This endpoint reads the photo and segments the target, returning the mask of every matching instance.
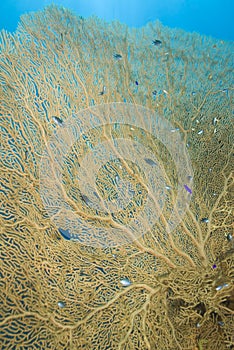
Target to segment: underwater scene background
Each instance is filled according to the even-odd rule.
[[[211,36],[220,39],[234,41],[234,25],[233,20],[234,4],[232,0],[148,0],[141,1],[128,0],[126,4],[126,0],[87,0],[83,1],[73,0],[43,0],[39,1],[23,0],[5,0],[0,2],[0,29],[5,29],[12,32],[16,30],[20,16],[26,12],[42,10],[44,7],[54,3],[59,6],[63,6],[84,17],[96,16],[107,21],[117,20],[131,27],[140,27],[145,25],[149,22],[158,20],[167,26],[180,28],[190,32],[198,32],[203,35]]]
[[[233,42],[165,26],[159,21],[149,21],[143,26],[133,27],[119,21],[107,22],[97,16],[83,17],[64,7],[50,5],[42,10],[23,14],[14,33],[3,29],[0,33],[0,143],[1,147],[0,168],[0,349],[71,349],[112,350],[119,349],[218,350],[234,348],[233,177]]]

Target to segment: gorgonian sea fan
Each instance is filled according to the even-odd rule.
[[[1,333],[0,337],[2,349],[140,349],[205,349],[220,350],[233,348],[233,246],[232,231],[233,183],[231,155],[233,151],[233,134],[231,102],[233,95],[230,85],[232,44],[164,27],[157,22],[138,29],[131,29],[117,22],[108,24],[96,18],[83,19],[62,8],[51,6],[42,11],[23,16],[15,33],[1,32],[0,77],[0,107],[1,147],[0,198],[1,309],[0,313]],[[160,45],[152,45],[153,40],[160,40]]]

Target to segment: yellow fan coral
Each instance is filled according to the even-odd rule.
[[[74,15],[66,9],[50,6],[43,11],[23,16],[15,33],[1,32],[0,83],[1,170],[0,175],[0,231],[1,277],[0,340],[2,349],[135,349],[181,349],[229,349],[233,347],[234,321],[232,212],[233,200],[231,194],[233,190],[232,162],[233,144],[231,66],[232,48],[229,44],[201,36],[163,27],[160,23],[151,23],[140,29],[130,29],[117,22],[107,24],[95,18],[85,19]],[[160,46],[151,45],[154,38],[160,38]]]

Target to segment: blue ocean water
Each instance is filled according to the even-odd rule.
[[[6,0],[0,2],[0,29],[5,29],[9,31],[15,31],[20,16],[26,12],[40,10],[52,3],[66,7],[85,17],[95,15],[108,21],[116,19],[130,26],[139,27],[144,25],[149,21],[160,20],[163,25],[180,28],[190,32],[196,32],[206,35],[225,40],[234,40],[234,23],[233,19],[234,7],[234,0],[146,0],[142,1],[136,0],[83,0],[79,1],[75,0],[45,0],[41,1],[21,0]]]

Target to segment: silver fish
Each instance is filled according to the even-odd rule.
[[[53,116],[52,118],[54,122],[58,125],[62,127],[63,125],[64,127],[64,123],[62,119],[56,116]]]
[[[59,301],[58,304],[58,305],[60,308],[64,308],[65,307],[65,303],[63,301]]]
[[[132,284],[130,280],[128,278],[124,278],[120,280],[120,284],[121,283],[123,287],[127,287],[131,285]]]

